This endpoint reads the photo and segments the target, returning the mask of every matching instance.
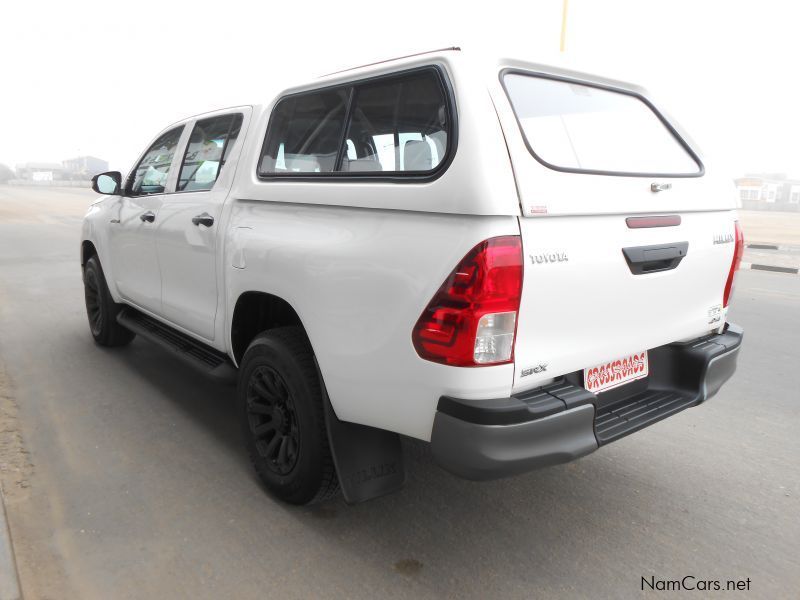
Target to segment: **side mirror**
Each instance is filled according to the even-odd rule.
[[[108,195],[116,195],[120,193],[122,176],[120,172],[115,171],[111,171],[96,175],[92,179],[92,189],[98,193]]]

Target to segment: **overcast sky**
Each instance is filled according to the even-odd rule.
[[[77,0],[70,2],[9,2],[2,7],[0,110],[0,162],[55,161],[86,154],[108,159],[112,168],[126,171],[157,130],[182,117],[225,106],[268,102],[281,88],[328,72],[389,57],[457,44],[471,53],[501,54],[595,72],[639,83],[654,92],[656,101],[684,126],[704,151],[706,162],[734,176],[747,171],[781,171],[800,177],[800,9],[796,3],[764,0],[746,2],[698,0],[569,0],[566,51],[559,53],[562,0],[455,2],[434,1],[258,2],[236,0],[177,2],[139,0],[135,3]]]

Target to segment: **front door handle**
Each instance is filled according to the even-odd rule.
[[[196,226],[203,225],[207,227],[211,227],[214,222],[214,217],[205,212],[192,218],[192,223]]]
[[[140,215],[140,220],[144,222],[148,222],[150,223],[154,222],[156,214],[151,211],[148,211]]]

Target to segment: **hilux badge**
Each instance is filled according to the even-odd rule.
[[[713,235],[713,245],[732,243],[734,240],[733,235],[729,233],[725,234]]]

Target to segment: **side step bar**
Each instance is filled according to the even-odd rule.
[[[237,378],[237,371],[226,355],[182,333],[131,307],[126,307],[118,313],[117,320],[120,324],[138,335],[155,343],[210,377],[220,382],[235,385]]]

